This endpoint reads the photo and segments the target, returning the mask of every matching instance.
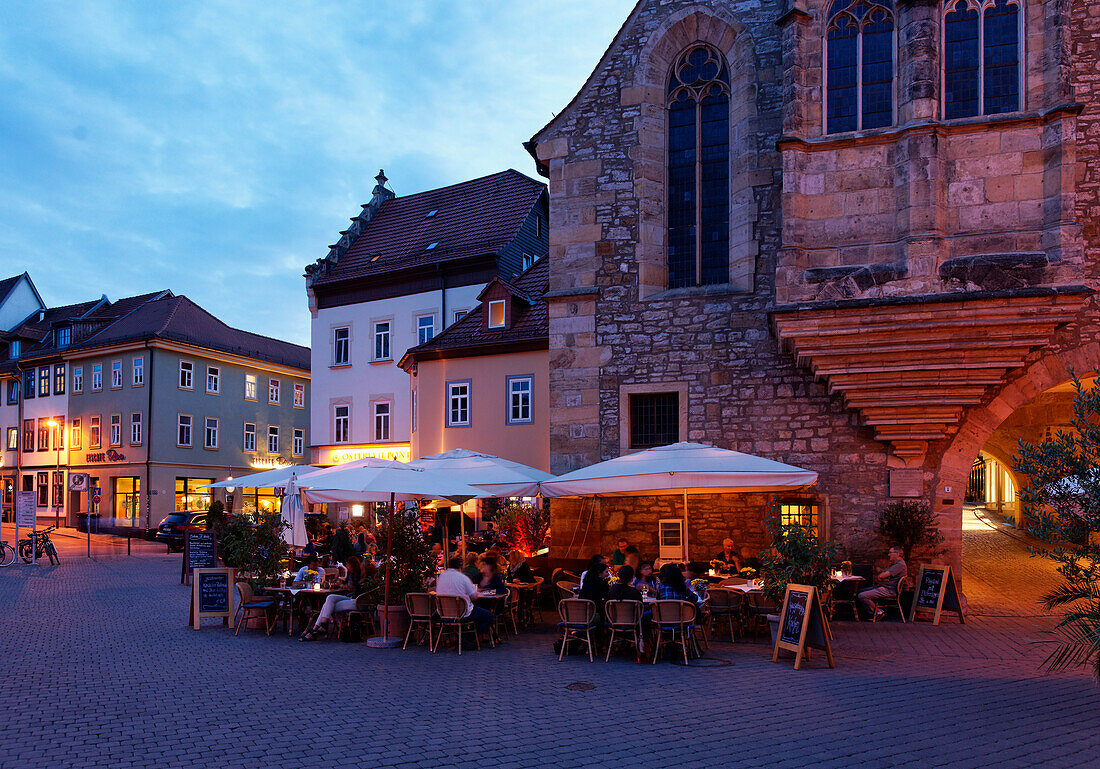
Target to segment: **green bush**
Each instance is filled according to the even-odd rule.
[[[288,554],[288,548],[281,534],[287,525],[278,513],[258,513],[255,518],[245,514],[234,516],[229,520],[220,538],[220,544],[225,564],[249,573],[248,581],[257,589],[276,584]]]
[[[430,551],[430,546],[424,539],[417,516],[410,516],[399,510],[393,519],[392,559],[389,594],[389,606],[403,605],[406,594],[424,591],[431,576],[435,573],[436,562]],[[365,588],[380,605],[384,599],[384,581],[386,573],[385,556],[390,525],[386,522],[379,526],[376,534],[379,555],[383,564],[365,581]]]
[[[777,602],[782,602],[788,584],[798,584],[814,586],[820,590],[825,587],[838,562],[837,547],[833,542],[819,538],[811,528],[798,524],[782,524],[778,500],[774,498],[765,513],[766,525],[772,537],[771,541],[772,551],[763,554],[762,563],[763,581],[762,589],[764,594]]]
[[[890,504],[881,511],[876,526],[877,532],[886,540],[889,545],[902,547],[906,564],[910,561],[913,550],[919,548],[929,558],[943,553],[940,547],[944,538],[938,527],[938,519],[925,502],[902,500]]]

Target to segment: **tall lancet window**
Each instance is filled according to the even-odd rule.
[[[1020,51],[1021,47],[1022,21],[1020,0],[951,0],[944,7],[944,117],[949,119],[1006,113],[1021,110],[1020,98],[1022,77]]]
[[[832,3],[826,33],[826,117],[828,134],[885,127],[894,124],[894,48],[895,26],[892,0],[837,0]]]
[[[678,56],[669,80],[668,94],[668,284],[670,288],[729,283],[729,277],[730,77],[722,54],[710,46],[699,43]]]

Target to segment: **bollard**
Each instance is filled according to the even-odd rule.
[[[132,538],[128,533],[127,538],[127,555],[130,556],[131,554],[131,542]]]

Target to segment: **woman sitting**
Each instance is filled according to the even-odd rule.
[[[597,612],[596,617],[602,617],[604,605],[609,596],[608,575],[608,566],[605,560],[598,556],[591,559],[589,566],[584,574],[578,597],[579,598],[592,601],[596,604]]]
[[[506,586],[498,571],[497,560],[490,558],[484,558],[481,563],[479,579],[475,584],[480,592],[485,593],[495,593],[502,596],[507,590]]]
[[[667,563],[660,568],[659,575],[658,596],[660,600],[678,600],[690,602],[694,605],[698,605],[699,601],[698,597],[687,584],[683,574],[677,565],[671,563]]]
[[[619,568],[618,575],[618,581],[608,588],[607,598],[610,600],[621,600],[642,601],[643,598],[641,593],[633,584],[635,577],[634,569],[628,564],[625,564]]]
[[[347,572],[347,582],[352,593],[357,593],[360,591],[360,585],[363,579],[363,569],[359,556],[353,555],[348,557],[347,561],[345,565]]]
[[[657,584],[653,574],[653,566],[651,562],[646,561],[641,563],[637,570],[632,583],[634,587],[643,593],[651,593],[656,594],[658,590]]]
[[[335,614],[354,610],[356,606],[356,600],[345,595],[330,594],[326,598],[317,618],[313,624],[300,636],[299,641],[313,641],[332,621]]]
[[[509,552],[508,559],[509,563],[508,572],[508,581],[523,584],[531,584],[535,583],[535,577],[531,567],[527,564],[525,555],[519,549],[514,549]]]
[[[465,559],[465,565],[463,572],[475,585],[481,580],[481,572],[479,563],[480,559],[478,554],[474,552],[467,552]]]

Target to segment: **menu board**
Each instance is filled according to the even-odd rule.
[[[18,491],[16,498],[16,524],[20,527],[30,529],[36,528],[36,501],[35,492],[33,491]]]
[[[773,662],[778,662],[780,650],[793,652],[795,656],[794,669],[798,670],[804,658],[810,659],[810,648],[818,648],[825,651],[829,667],[834,669],[835,665],[831,649],[831,634],[814,586],[788,584],[780,614],[780,622],[773,650]]]
[[[921,578],[917,586],[915,602],[917,608],[935,610],[939,604],[945,575],[943,569],[925,568],[921,574]]]
[[[223,625],[228,626],[233,612],[233,586],[235,569],[230,568],[198,568],[193,571],[194,579],[189,622],[195,630],[199,629],[201,619],[209,617],[223,618]]]
[[[933,613],[933,624],[938,626],[943,610],[956,613],[961,623],[965,624],[965,618],[960,595],[949,565],[937,564],[926,565],[922,564],[915,585],[915,591],[909,619],[914,622],[918,612]]]
[[[185,551],[188,571],[200,568],[204,569],[215,568],[217,564],[217,542],[214,532],[210,531],[187,532]]]

